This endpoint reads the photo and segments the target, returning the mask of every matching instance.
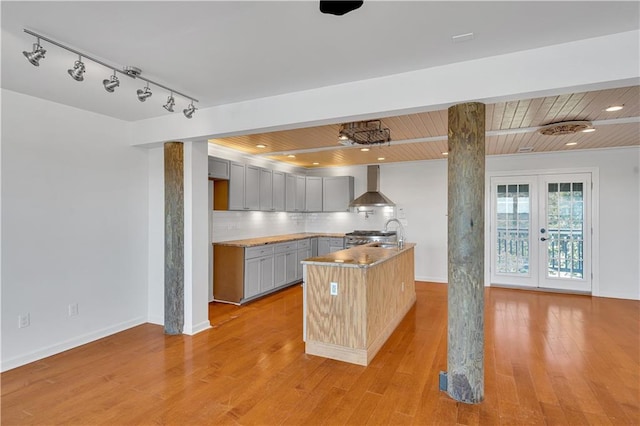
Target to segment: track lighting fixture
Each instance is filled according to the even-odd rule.
[[[163,106],[166,110],[170,112],[174,112],[174,110],[173,108],[175,104],[175,101],[172,93],[168,98],[167,101],[168,102],[164,105]]]
[[[153,94],[149,86],[151,84],[167,91],[171,95],[167,98],[167,102],[163,107],[170,112],[174,112],[175,100],[174,95],[178,95],[183,98],[191,102],[183,112],[186,118],[192,118],[192,116],[197,109],[193,104],[199,100],[141,76],[142,70],[133,66],[126,66],[121,69],[112,65],[90,56],[58,42],[29,30],[23,29],[25,33],[32,35],[37,39],[31,52],[23,51],[23,54],[32,65],[39,66],[39,60],[44,58],[47,51],[39,44],[41,39],[63,49],[78,55],[78,59],[74,64],[73,68],[68,70],[69,75],[76,81],[83,81],[86,68],[82,60],[90,60],[109,69],[113,70],[113,75],[108,79],[103,79],[103,85],[106,91],[110,93],[114,92],[116,88],[120,86],[120,82],[116,74],[119,73],[131,78],[143,80],[147,85],[142,89],[138,89],[137,94],[139,101],[143,102]]]
[[[189,119],[191,119],[193,115],[196,110],[195,106],[193,105],[193,101],[192,101],[187,108],[183,110],[183,114]]]
[[[26,57],[29,62],[35,66],[39,66],[39,60],[45,57],[46,50],[40,46],[40,40],[38,37],[37,43],[33,44],[33,51],[31,52],[23,51],[23,55]]]
[[[116,71],[114,69],[114,74],[108,79],[103,80],[103,84],[106,91],[110,93],[113,93],[116,87],[119,87],[120,83],[120,82],[116,75]]]
[[[147,85],[144,89],[138,89],[137,92],[137,96],[139,101],[141,102],[145,102],[147,98],[152,96],[152,92],[149,87],[148,82]]]
[[[83,62],[81,61],[82,57],[80,56],[78,60],[74,62],[74,68],[68,70],[69,75],[75,80],[78,81],[83,81],[84,79],[83,75],[85,71],[85,66]]]

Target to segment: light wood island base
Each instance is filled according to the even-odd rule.
[[[311,258],[304,261],[306,271],[305,288],[306,353],[365,366],[371,361],[416,301],[414,278],[414,244],[407,244],[402,250],[373,247],[358,247],[333,253],[321,258]],[[337,283],[337,295],[331,295],[331,283]]]

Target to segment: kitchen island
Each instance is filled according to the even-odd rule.
[[[304,260],[304,334],[307,354],[325,357],[366,366],[380,349],[415,302],[414,251],[415,244],[407,243],[402,249],[389,244],[386,249],[376,242]]]

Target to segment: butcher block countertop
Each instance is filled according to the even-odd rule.
[[[308,258],[302,261],[303,264],[312,265],[351,267],[369,267],[379,264],[396,256],[414,247],[416,243],[405,243],[403,249],[375,247],[376,243],[371,243],[366,245],[356,246],[351,248],[330,253],[320,256]]]
[[[286,242],[298,240],[315,237],[325,237],[342,238],[346,235],[343,233],[296,233],[294,234],[286,234],[273,236],[252,238],[247,239],[223,241],[212,243],[215,245],[219,245],[239,247],[250,247],[276,243]]]

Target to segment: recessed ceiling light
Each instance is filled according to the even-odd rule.
[[[266,148],[267,146],[263,144],[257,144],[256,147],[259,148]]]
[[[296,156],[292,154],[287,155],[288,158],[295,158]]]
[[[360,150],[363,152],[367,152],[371,149],[367,148],[361,148]]]
[[[606,108],[605,111],[610,112],[618,111],[623,109],[624,106],[622,105],[613,105]]]
[[[587,133],[594,132],[597,130],[594,128],[589,128],[582,130],[583,133]]]
[[[317,162],[314,162],[311,164],[315,165],[319,165],[321,163]]]
[[[564,145],[568,146],[573,146],[577,145],[577,142],[569,142]]]
[[[384,161],[385,159],[385,157],[378,157],[377,160],[380,161]]]
[[[447,152],[442,152],[442,155],[446,156],[450,153]]]

